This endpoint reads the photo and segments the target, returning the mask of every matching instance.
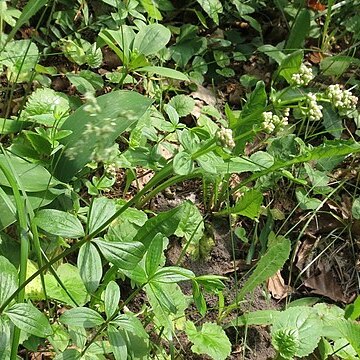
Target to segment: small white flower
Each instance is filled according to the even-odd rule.
[[[288,117],[284,116],[279,116],[270,112],[264,112],[262,113],[263,119],[263,128],[267,133],[271,133],[275,131],[276,130],[281,130],[285,127],[284,126],[288,125]]]
[[[233,137],[232,130],[230,129],[225,128],[221,127],[221,128],[218,132],[218,138],[220,143],[224,146],[230,149],[234,148],[235,147],[235,143],[233,139]]]
[[[352,95],[351,91],[347,90],[342,90],[339,84],[330,85],[327,90],[326,94],[332,103],[334,107],[338,110],[340,115],[345,116],[352,118],[355,116],[358,99],[356,96]]]
[[[311,69],[312,68],[305,65],[306,64],[301,64],[300,67],[299,72],[292,75],[291,78],[291,85],[298,86],[304,86],[308,85],[313,78],[313,74]]]
[[[317,103],[317,99],[316,95],[312,93],[308,93],[306,97],[305,104],[305,108],[302,109],[302,111],[303,115],[308,116],[309,120],[313,121],[317,121],[321,119],[323,116],[322,111],[323,107]]]

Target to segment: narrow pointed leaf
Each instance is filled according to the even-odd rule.
[[[105,312],[108,319],[113,315],[118,308],[119,303],[120,299],[120,289],[118,285],[117,285],[115,281],[110,281],[107,286],[105,292],[104,298]]]
[[[102,266],[101,257],[96,247],[90,242],[88,242],[80,248],[77,262],[81,278],[83,281],[88,292],[90,293],[94,293],[98,287],[102,276]]]

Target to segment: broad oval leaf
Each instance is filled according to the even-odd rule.
[[[128,270],[132,270],[138,263],[142,258],[145,252],[145,248],[143,244],[139,242],[108,242],[100,240],[93,241],[98,245],[100,250],[105,258],[110,262],[111,262],[120,269]]]
[[[88,242],[82,246],[79,251],[77,262],[81,278],[83,281],[88,292],[90,293],[94,293],[98,287],[102,276],[102,266],[101,257],[96,247],[90,242]]]
[[[16,326],[20,329],[30,334],[40,337],[44,338],[52,334],[53,332],[51,327],[46,316],[31,304],[23,303],[19,303],[13,305],[7,309],[6,314],[14,324]]]
[[[133,45],[133,50],[137,50],[141,54],[146,56],[154,54],[164,48],[169,41],[171,36],[171,31],[164,26],[160,24],[151,24],[146,26],[145,26],[136,34]]]
[[[104,197],[96,198],[93,201],[90,212],[88,222],[89,234],[95,231],[99,228],[109,219],[114,215],[116,211],[116,207],[114,201],[110,199]]]
[[[90,328],[98,326],[104,323],[104,320],[101,315],[94,310],[84,307],[78,307],[66,311],[60,318],[61,322],[66,325],[79,327]]]
[[[54,235],[70,238],[77,238],[85,236],[81,221],[75,216],[69,213],[53,209],[45,209],[39,211],[36,215],[34,219],[36,225],[42,229]]]
[[[173,169],[176,174],[181,175],[186,175],[190,174],[193,170],[194,168],[194,164],[190,154],[186,152],[183,151],[176,154],[173,160]]]

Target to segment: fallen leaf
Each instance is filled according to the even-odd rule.
[[[323,57],[322,53],[318,52],[312,52],[309,56],[309,61],[314,64],[318,64],[319,63],[323,60],[324,56]]]
[[[292,291],[290,286],[286,285],[279,269],[276,274],[271,277],[267,280],[267,286],[268,290],[274,299],[281,300],[283,299]]]
[[[338,301],[346,303],[349,301],[344,295],[340,285],[337,282],[333,274],[333,271],[328,267],[321,263],[318,264],[318,269],[320,272],[318,275],[308,278],[304,283],[305,286],[312,289],[310,293],[325,296],[335,301]]]

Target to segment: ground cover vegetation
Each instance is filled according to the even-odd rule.
[[[360,353],[359,241],[360,237],[359,154],[360,117],[358,109],[360,19],[358,12],[360,1],[278,0],[271,1],[231,0],[172,1],[168,0],[0,0],[0,359],[246,359],[359,359]]]

